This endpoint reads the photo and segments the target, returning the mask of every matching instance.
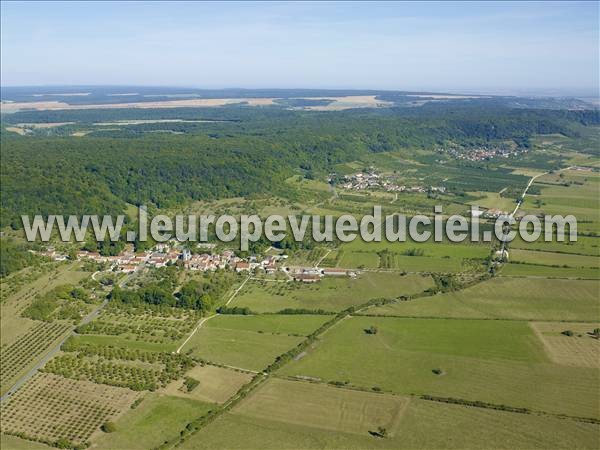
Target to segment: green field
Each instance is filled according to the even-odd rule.
[[[397,396],[340,389],[325,385],[277,379],[271,379],[253,392],[250,397],[233,409],[236,414],[259,419],[273,419],[283,422],[329,430],[368,436],[370,431],[376,431],[378,426],[385,427],[390,436],[394,435],[400,418],[408,403],[408,399]]]
[[[169,395],[212,403],[224,403],[233,395],[245,384],[251,380],[252,374],[225,368],[208,365],[199,365],[186,372],[185,376],[193,379],[200,383],[190,391],[186,387],[183,379],[175,380],[164,389],[164,392]]]
[[[545,242],[543,239],[532,242],[528,242],[524,241],[518,237],[512,242],[511,242],[509,247],[512,249],[537,250],[550,252],[569,253],[583,255],[600,256],[600,237],[584,236],[578,236],[577,241],[569,242],[566,234],[564,242],[559,242],[555,240],[551,242]]]
[[[440,294],[430,297],[419,298],[412,301],[397,303],[369,309],[369,314],[380,314],[404,316],[430,317],[485,318],[547,320],[575,320],[592,321],[600,318],[600,304],[597,299],[600,289],[600,282],[595,280],[526,279],[497,277],[459,291]],[[514,267],[533,267],[522,265],[515,265]]]
[[[34,442],[30,441],[19,438],[15,436],[0,434],[0,447],[5,450],[48,450],[53,448],[42,443]]]
[[[235,316],[220,315],[210,319],[200,328],[183,348],[182,353],[191,352],[192,355],[212,362],[256,371],[261,370],[273,362],[276,357],[296,346],[304,338],[297,332],[290,333],[289,330],[302,330],[306,333],[309,328],[308,324],[312,323],[316,329],[329,316],[312,316],[292,315],[263,320],[261,316],[242,318]]]
[[[590,172],[579,173],[575,171],[566,171],[559,174],[547,175],[538,179],[535,185],[541,188],[541,195],[528,197],[524,205],[525,209],[535,213],[568,215],[572,213],[579,221],[584,220],[596,222],[600,222],[600,212],[598,194],[600,187],[598,175]],[[535,203],[538,199],[542,201],[541,205]]]
[[[228,412],[193,436],[182,445],[182,449],[242,449],[246,448],[265,449],[314,449],[333,448],[356,449],[489,449],[513,449],[517,448],[540,449],[596,449],[598,445],[598,425],[583,423],[547,416],[527,415],[418,400],[413,399],[404,413],[394,436],[384,439],[350,433],[337,432],[309,426],[282,422],[277,416],[270,419],[251,417]]]
[[[510,262],[522,262],[539,265],[558,266],[566,266],[574,268],[586,267],[599,268],[600,266],[600,261],[599,257],[547,252],[515,249],[510,251]]]
[[[344,277],[325,277],[317,283],[313,284],[285,283],[249,282],[235,299],[230,306],[248,307],[254,312],[276,312],[286,308],[322,309],[328,311],[339,311],[354,305],[359,305],[371,299],[384,297],[391,298],[418,293],[434,285],[430,276],[408,275],[402,276],[397,273],[371,272],[363,272],[355,279]]]
[[[444,242],[437,243],[433,242],[416,243],[412,242],[365,242],[358,239],[350,243],[344,244],[340,247],[340,252],[343,252],[339,266],[349,268],[355,268],[359,267],[372,268],[384,267],[378,253],[387,251],[392,255],[391,264],[389,268],[411,272],[457,272],[469,269],[465,260],[481,260],[489,255],[489,245],[483,245],[467,243],[459,244]],[[419,250],[423,255],[408,256],[413,249]]]
[[[368,388],[376,387],[402,394],[426,394],[521,407],[550,412],[589,417],[600,417],[600,411],[597,393],[600,388],[600,373],[598,369],[561,366],[550,362],[540,341],[526,322],[495,321],[485,320],[415,319],[354,317],[344,320],[325,334],[320,342],[302,358],[288,364],[279,372],[283,375],[316,377],[323,380],[344,382]],[[375,334],[366,334],[365,329],[375,325],[379,331]],[[433,369],[440,369],[442,374],[434,374]],[[350,347],[352,351],[339,351]]]
[[[139,406],[128,411],[115,422],[117,430],[112,433],[103,433],[94,443],[94,448],[103,449],[146,449],[153,448],[161,444],[166,440],[176,437],[181,429],[192,420],[201,416],[211,409],[212,405],[192,400],[158,394],[147,394]]]
[[[586,267],[582,268],[566,267],[556,267],[545,265],[523,264],[507,263],[502,269],[499,275],[505,277],[528,277],[551,278],[564,278],[575,279],[594,280],[600,278],[600,269]]]

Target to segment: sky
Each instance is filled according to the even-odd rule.
[[[173,2],[1,2],[1,86],[48,85],[131,85],[182,86],[204,88],[343,88],[522,94],[598,95],[599,73],[599,2],[504,2],[494,3],[462,2],[423,3],[297,2],[215,3]]]

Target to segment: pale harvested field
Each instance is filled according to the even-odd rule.
[[[376,431],[379,426],[384,426],[392,437],[403,413],[410,400],[402,397],[343,389],[329,386],[298,381],[290,381],[279,379],[271,379],[233,410],[235,414],[260,419],[264,419],[334,431],[366,435],[371,431]]]
[[[203,401],[213,403],[224,403],[239,390],[239,388],[251,380],[252,374],[237,371],[230,369],[208,365],[195,367],[186,373],[185,375],[201,382],[195,389],[188,393],[183,386],[183,379],[174,381],[164,388],[164,392],[169,395]]]
[[[107,126],[130,125],[150,124],[161,123],[207,123],[222,122],[217,120],[196,120],[174,119],[157,119],[155,120],[127,120],[108,122],[99,122],[92,124],[95,126]]]
[[[77,122],[53,122],[49,123],[20,123],[16,125],[17,127],[26,128],[31,128],[44,129],[58,127],[66,125],[70,125],[75,123]]]
[[[21,128],[17,127],[6,127],[6,131],[12,132],[16,133],[20,135],[25,135],[25,130]]]
[[[219,99],[195,99],[171,100],[106,104],[96,104],[72,105],[67,103],[55,101],[21,102],[2,103],[2,112],[7,113],[30,109],[39,110],[71,110],[94,109],[116,109],[137,108],[141,109],[160,108],[193,107],[215,107],[240,103],[244,103],[250,106],[271,106],[277,98],[221,98]],[[365,107],[386,107],[394,104],[390,101],[377,100],[374,96],[348,96],[346,97],[301,97],[302,99],[315,100],[329,99],[334,100],[330,105],[309,107],[305,108],[312,110],[331,111]]]
[[[33,378],[10,398],[2,407],[2,431],[7,434],[24,433],[27,437],[44,441],[54,442],[60,439],[66,439],[73,443],[84,443],[107,420],[113,420],[140,395],[128,389],[68,379],[48,373],[40,373]]]
[[[443,100],[441,99],[466,99],[485,98],[489,98],[489,96],[485,96],[473,95],[472,96],[464,95],[438,94],[440,95],[434,94],[431,95],[427,94],[407,94],[407,97],[430,98]]]
[[[246,103],[251,106],[264,106],[273,104],[275,98],[225,98],[221,99],[197,99],[175,100],[144,102],[137,102],[110,104],[98,104],[72,105],[62,102],[55,101],[41,102],[24,102],[2,103],[2,112],[6,113],[29,109],[40,110],[74,110],[97,109],[118,109],[137,108],[141,109],[162,108],[191,107],[213,107],[239,103]]]
[[[333,102],[327,105],[313,106],[306,107],[305,109],[317,111],[332,111],[343,110],[353,108],[362,108],[366,107],[370,108],[377,107],[384,107],[393,106],[392,102],[376,99],[376,96],[372,95],[373,96],[357,96],[335,97],[303,97],[300,99],[313,100],[334,100]]]
[[[557,364],[569,366],[600,368],[600,340],[594,338],[587,333],[596,328],[600,328],[600,323],[595,324],[540,322],[534,322],[529,324],[543,344],[545,350],[551,360]],[[572,336],[567,336],[560,334],[567,330],[571,330],[575,334]]]

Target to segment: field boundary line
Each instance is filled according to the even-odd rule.
[[[203,324],[207,321],[217,316],[219,314],[213,314],[213,315],[200,319],[200,320],[196,326],[185,340],[177,349],[174,353],[179,354],[181,350],[194,335]]]
[[[174,353],[179,354],[182,349],[185,345],[190,340],[206,321],[210,319],[219,315],[218,313],[213,314],[213,315],[200,319],[196,326],[189,335],[184,341],[177,349]],[[240,291],[244,286],[252,277],[250,274],[243,282],[232,294],[228,300],[225,304],[227,307],[230,303]]]

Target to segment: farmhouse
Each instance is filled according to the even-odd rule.
[[[238,261],[236,264],[235,268],[236,272],[249,271],[250,271],[250,263],[243,261]]]
[[[346,269],[338,268],[326,268],[322,270],[322,274],[328,276],[346,276],[348,275],[348,271]]]
[[[306,283],[314,283],[319,281],[321,277],[317,274],[307,273],[301,273],[293,275],[294,282],[295,281],[300,281]]]
[[[124,273],[131,273],[136,271],[138,267],[137,265],[129,264],[125,264],[120,266],[119,265],[119,270]]]

